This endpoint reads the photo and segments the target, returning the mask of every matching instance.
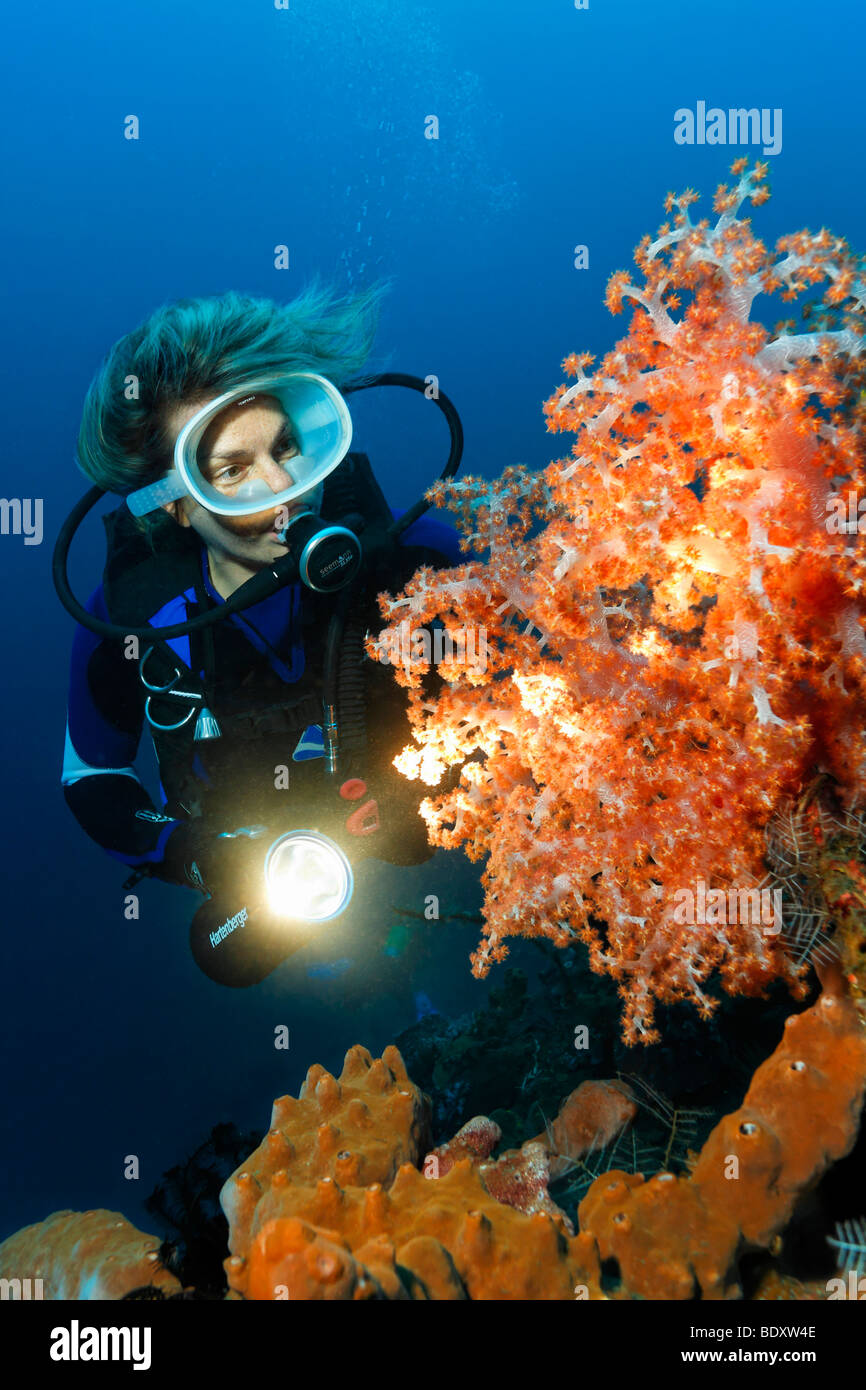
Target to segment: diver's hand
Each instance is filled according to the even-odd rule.
[[[189,821],[173,833],[168,841],[164,863],[167,872],[163,876],[172,882],[190,885],[210,897],[225,894],[258,897],[263,879],[264,852],[267,841],[267,828],[262,826],[240,827],[234,830],[218,832],[207,830]]]

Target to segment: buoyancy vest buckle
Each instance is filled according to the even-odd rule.
[[[192,691],[179,688],[176,683],[182,676],[181,670],[176,666],[173,675],[167,683],[157,684],[148,679],[145,673],[145,665],[155,648],[151,646],[144,651],[139,663],[139,675],[143,685],[151,692],[145,700],[144,715],[151,727],[161,732],[173,732],[185,726],[196,712],[196,707],[200,706],[194,732],[194,741],[202,741],[221,737],[218,721],[204,702],[204,695],[199,691]],[[172,698],[190,701],[189,708],[175,723],[161,723],[152,714],[151,705],[154,695],[158,698]]]

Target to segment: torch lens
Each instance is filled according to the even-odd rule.
[[[316,831],[299,830],[286,833],[275,841],[269,850],[265,865],[265,879],[271,910],[281,916],[310,921],[323,921],[334,917],[344,910],[351,898],[353,890],[353,878],[349,861],[338,846],[327,837]]]

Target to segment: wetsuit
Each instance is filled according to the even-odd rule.
[[[194,819],[218,832],[253,823],[290,824],[304,804],[321,795],[324,783],[321,703],[324,636],[335,598],[317,595],[297,583],[198,635],[167,643],[192,674],[210,672],[213,712],[223,736],[196,741],[191,718],[178,733],[153,734],[160,770],[160,807],[155,806],[133,766],[145,721],[146,691],[139,676],[139,664],[122,642],[77,628],[72,651],[66,743],[62,779],[66,801],[84,831],[114,858],[144,873],[183,882],[183,864],[174,861],[172,847],[183,839],[174,833]],[[373,593],[354,614],[356,672],[348,672],[348,690],[364,697],[363,735],[344,750],[343,776],[374,776],[385,821],[377,857],[410,864],[427,857],[425,830],[416,809],[422,792],[391,769],[390,760],[410,738],[404,695],[388,668],[364,656],[361,645],[365,622],[373,632],[381,625]],[[390,577],[386,586],[394,593],[420,564],[453,565],[462,560],[455,531],[424,516],[399,537],[406,568]],[[210,583],[205,546],[191,529],[178,538],[190,548],[196,580],[141,621],[168,626],[222,601]],[[91,612],[116,621],[101,584],[88,603]],[[156,696],[150,710],[159,722],[172,722],[178,711]],[[164,652],[149,669],[153,685],[170,676]]]

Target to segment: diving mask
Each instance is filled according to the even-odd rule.
[[[175,443],[173,469],[163,478],[126,496],[127,506],[134,515],[143,515],[187,495],[211,512],[223,516],[245,516],[287,504],[312,492],[339,464],[349,451],[353,426],[346,402],[331,381],[312,372],[264,375],[218,396],[195,414],[182,428]],[[282,465],[286,474],[286,487],[276,491],[262,478],[251,477],[228,489],[219,489],[202,471],[198,458],[199,446],[208,427],[224,409],[260,394],[277,399],[291,428],[295,451],[287,455]]]

